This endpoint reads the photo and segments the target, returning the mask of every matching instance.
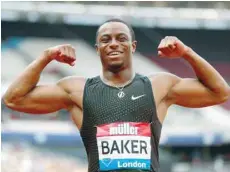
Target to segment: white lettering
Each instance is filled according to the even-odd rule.
[[[141,163],[137,161],[133,162],[126,162],[120,163],[122,162],[118,161],[118,166],[119,168],[123,167],[127,168],[128,167],[132,167],[136,168],[137,167],[142,168],[146,168],[146,164],[145,163]]]
[[[119,135],[125,134],[123,135],[127,134],[136,135],[138,134],[138,127],[129,126],[131,125],[129,123],[125,123],[123,124],[118,124],[118,126],[116,127],[111,127],[109,133],[110,131],[110,135],[114,135],[121,134]]]

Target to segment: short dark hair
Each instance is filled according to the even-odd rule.
[[[96,34],[96,41],[97,43],[98,32],[101,26],[105,24],[106,23],[113,22],[117,22],[125,24],[129,29],[130,31],[132,41],[136,40],[135,39],[135,34],[133,29],[131,25],[124,21],[124,20],[116,18],[112,18],[112,19],[107,20],[98,27]]]

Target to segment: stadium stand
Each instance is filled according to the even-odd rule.
[[[2,117],[1,121],[2,125],[2,171],[7,172],[15,171],[26,172],[56,172],[63,171],[76,172],[87,171],[86,155],[78,132],[71,122],[71,120],[66,111],[61,111],[41,116],[34,115],[16,112],[9,109],[2,103]],[[24,17],[27,15],[22,15],[23,20],[19,19],[15,21],[5,20],[2,21],[2,56],[1,60],[2,64],[2,95],[8,86],[17,75],[31,62],[40,55],[43,50],[47,48],[58,44],[69,43],[76,47],[77,55],[77,65],[72,68],[66,65],[61,65],[56,62],[49,65],[42,74],[40,83],[50,83],[55,82],[64,76],[73,75],[79,75],[87,77],[91,77],[100,73],[100,61],[94,49],[95,39],[95,34],[98,26],[89,22],[84,25],[79,23],[73,24],[65,24],[59,21],[51,20],[48,23],[43,16],[37,21]],[[162,131],[160,153],[162,172],[228,172],[230,168],[230,151],[229,147],[230,139],[229,128],[230,115],[230,100],[224,104],[208,108],[194,109],[185,108],[178,106],[172,106],[169,111]],[[171,35],[176,36],[189,45],[212,64],[230,84],[230,50],[228,46],[230,32],[229,29],[209,29],[199,28],[194,29],[170,28],[164,28],[141,26],[134,26],[134,29],[138,43],[137,51],[134,57],[135,68],[139,73],[150,74],[157,72],[169,72],[174,73],[182,77],[192,77],[194,74],[191,69],[183,60],[171,60],[159,59],[157,56],[157,47],[161,39],[167,35]],[[141,2],[134,2],[80,1],[74,2],[63,2],[62,5],[66,4],[99,5],[122,5],[127,8],[131,6],[150,7],[199,8],[208,8],[225,9],[230,8],[229,2],[165,2],[161,1],[140,3]],[[35,2],[33,5],[40,4],[43,2]]]

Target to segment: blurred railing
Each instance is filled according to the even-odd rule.
[[[87,172],[87,160],[84,148],[76,146],[68,148],[67,146],[59,147],[52,147],[34,146],[29,144],[25,142],[6,142],[2,144],[1,157],[1,161],[2,165],[1,167],[2,171],[7,172],[61,172],[65,171],[72,172]],[[166,152],[160,152],[160,156],[161,170],[163,172],[229,172],[230,166],[230,161],[226,160],[219,156],[212,160],[207,161],[203,159],[199,159],[194,158],[192,161],[182,162],[177,159],[179,158],[168,151]]]
[[[221,9],[230,8],[230,2],[224,1],[73,1],[73,3],[89,5],[108,5],[127,6],[133,6],[152,7],[164,7],[183,8],[217,8]],[[63,1],[63,3],[69,2],[67,1]]]
[[[122,18],[128,21],[133,25],[138,26],[150,27],[171,28],[192,28],[215,29],[230,29],[230,10],[226,8],[225,9],[217,8],[203,8],[207,6],[205,4],[204,7],[198,6],[202,8],[193,7],[185,8],[176,8],[169,6],[165,7],[157,6],[150,6],[132,5],[136,2],[124,2],[127,3],[131,3],[131,5],[107,5],[71,3],[71,2],[62,3],[56,2],[57,3],[49,2],[2,2],[2,20],[11,21],[24,20],[22,21],[36,22],[41,21],[43,22],[54,23],[99,25],[107,19],[114,17]]]
[[[226,162],[217,160],[218,161],[202,162],[203,161],[196,163],[175,163],[172,168],[172,171],[170,172],[229,172],[230,166],[230,162]]]

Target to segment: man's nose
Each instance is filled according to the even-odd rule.
[[[119,45],[119,44],[116,39],[112,39],[110,45],[111,48],[114,49],[118,47]]]

